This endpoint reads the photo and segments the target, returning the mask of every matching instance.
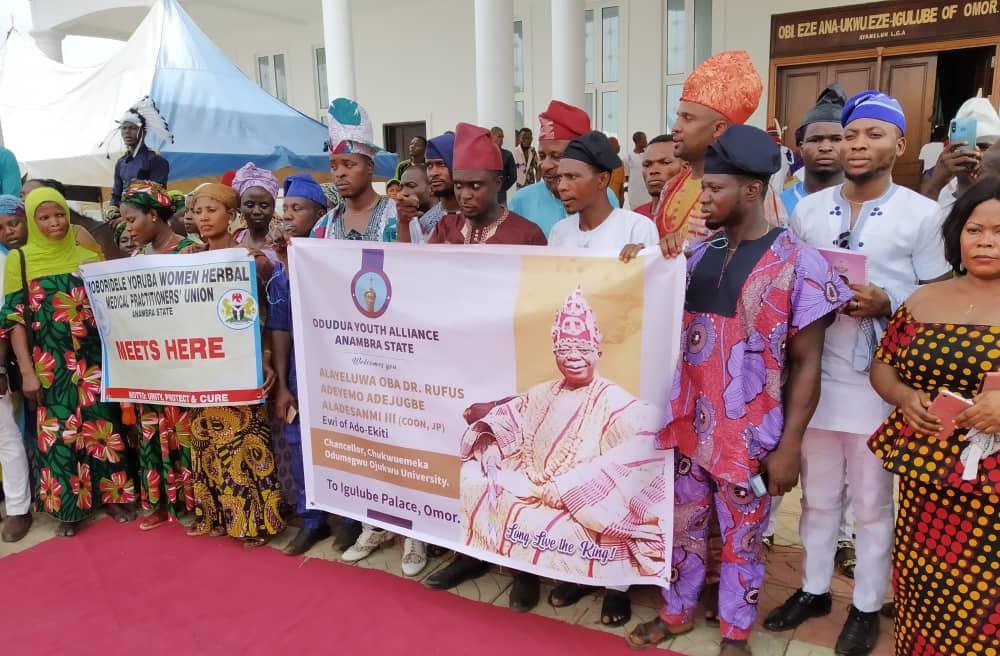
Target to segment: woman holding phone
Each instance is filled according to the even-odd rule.
[[[986,653],[995,645],[1000,597],[1000,571],[997,552],[1000,547],[1000,391],[981,391],[997,382],[987,374],[1000,371],[1000,242],[1000,178],[983,178],[958,199],[942,228],[945,252],[956,277],[920,288],[895,312],[871,368],[871,382],[880,395],[897,408],[868,442],[887,470],[898,475],[899,505],[894,550],[896,655]],[[971,407],[951,413],[948,404],[933,401],[946,391],[972,401]],[[953,421],[955,430],[942,429]]]

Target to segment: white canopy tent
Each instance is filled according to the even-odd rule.
[[[71,185],[111,187],[114,165],[122,150],[122,141],[112,133],[124,111],[144,96],[150,96],[168,122],[175,138],[173,144],[149,135],[146,145],[159,151],[171,164],[171,186],[184,181],[218,176],[249,161],[273,170],[289,167],[301,171],[327,172],[327,156],[323,153],[326,127],[269,95],[228,60],[174,0],[159,0],[116,56],[103,65],[81,69],[49,60],[28,38],[13,30],[0,51],[0,124],[6,146],[13,151],[29,177],[54,178]]]

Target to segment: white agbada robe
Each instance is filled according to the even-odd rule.
[[[867,447],[866,441],[893,409],[872,389],[867,371],[859,371],[856,365],[861,321],[840,314],[826,332],[823,357],[820,401],[804,439],[802,450],[802,514],[799,528],[805,551],[803,590],[815,595],[828,592],[833,571],[845,476],[850,489],[855,522],[857,565],[855,569],[854,605],[864,613],[879,610],[889,583],[893,537],[892,478]],[[940,277],[952,270],[944,257],[938,203],[893,183],[882,197],[863,203],[854,227],[850,227],[851,208],[838,185],[807,196],[798,203],[790,223],[793,232],[814,247],[835,247],[848,238],[841,235],[849,231],[849,247],[868,256],[869,281],[885,290],[893,301],[893,310],[915,290],[919,283]]]

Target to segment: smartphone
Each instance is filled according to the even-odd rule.
[[[1000,372],[987,372],[984,377],[981,386],[980,393],[983,393],[991,391],[1000,391]]]
[[[969,154],[976,152],[976,144],[977,119],[970,117],[964,118],[956,118],[951,120],[948,135],[949,143],[964,142],[963,146],[956,151]]]
[[[765,471],[750,478],[750,487],[756,496],[762,497],[768,494],[768,473]]]
[[[963,411],[973,405],[972,401],[948,390],[942,390],[933,400],[928,410],[936,416],[942,425],[942,430],[936,435],[940,439],[946,439],[956,430],[955,417]]]

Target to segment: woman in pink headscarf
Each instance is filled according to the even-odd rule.
[[[279,182],[270,170],[259,168],[250,161],[235,172],[231,186],[240,196],[240,212],[245,226],[235,231],[233,237],[237,243],[248,248],[263,251],[272,247],[268,234],[274,215]]]

